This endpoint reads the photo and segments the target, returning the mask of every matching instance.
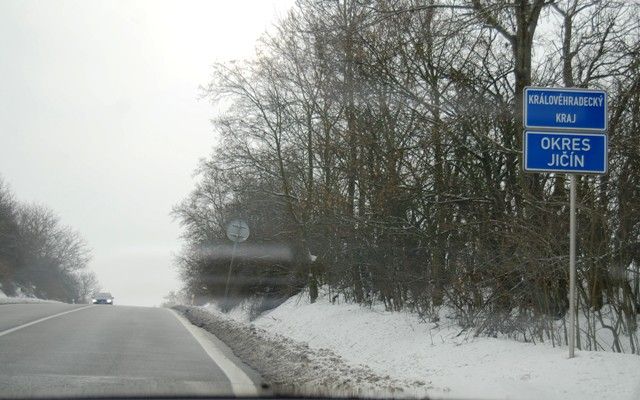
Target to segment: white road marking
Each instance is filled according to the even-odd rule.
[[[51,319],[67,314],[82,310],[87,308],[94,307],[93,305],[83,307],[74,309],[62,312],[42,318],[32,321],[28,323],[11,328],[0,332],[0,337],[35,324]]]
[[[207,338],[203,330],[193,325],[184,317],[174,310],[169,309],[174,315],[198,342],[208,355],[220,368],[227,377],[231,384],[235,396],[258,396],[258,389],[255,384],[244,371],[228,358],[224,354],[218,347]]]

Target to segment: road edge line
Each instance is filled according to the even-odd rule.
[[[29,322],[0,332],[0,337],[11,333],[35,324],[67,314],[89,308],[94,307],[92,304],[87,306],[83,307],[65,311]]]
[[[216,346],[212,341],[207,338],[204,332],[210,333],[195,326],[176,311],[172,309],[168,309],[196,340],[207,354],[222,371],[230,382],[234,395],[240,397],[253,397],[258,396],[259,392],[258,387],[254,381],[239,367],[225,355],[223,351]]]

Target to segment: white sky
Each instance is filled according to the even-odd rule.
[[[168,291],[180,287],[172,259],[180,247],[178,224],[169,217],[170,208],[187,195],[194,185],[193,173],[199,158],[207,156],[215,139],[209,120],[214,114],[206,100],[198,100],[198,86],[208,83],[211,64],[217,61],[252,57],[257,37],[287,12],[294,0],[142,1],[4,1],[0,2],[0,174],[21,201],[42,203],[56,211],[64,222],[80,231],[94,251],[90,268],[96,272],[103,288],[112,292],[119,304],[158,305]]]

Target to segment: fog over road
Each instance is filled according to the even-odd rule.
[[[233,355],[214,337],[180,319],[170,310],[162,308],[115,306],[95,306],[42,303],[38,304],[14,304],[0,305],[0,397],[32,396],[155,395],[255,395],[257,378],[252,372],[239,365]]]

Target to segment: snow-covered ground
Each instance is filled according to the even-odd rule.
[[[556,348],[544,343],[535,345],[502,338],[472,337],[463,333],[452,323],[426,323],[414,314],[383,311],[381,307],[368,308],[353,304],[331,304],[327,296],[322,296],[312,305],[305,296],[297,296],[250,322],[247,307],[240,307],[224,315],[213,305],[203,307],[211,314],[265,330],[276,339],[280,336],[308,345],[311,349],[327,349],[338,355],[347,363],[354,366],[363,365],[379,375],[403,382],[415,393],[417,381],[424,388],[428,397],[435,398],[513,399],[640,399],[640,357],[635,355],[601,352],[577,351],[575,359],[568,359],[566,347]],[[448,321],[444,314],[440,321]]]

